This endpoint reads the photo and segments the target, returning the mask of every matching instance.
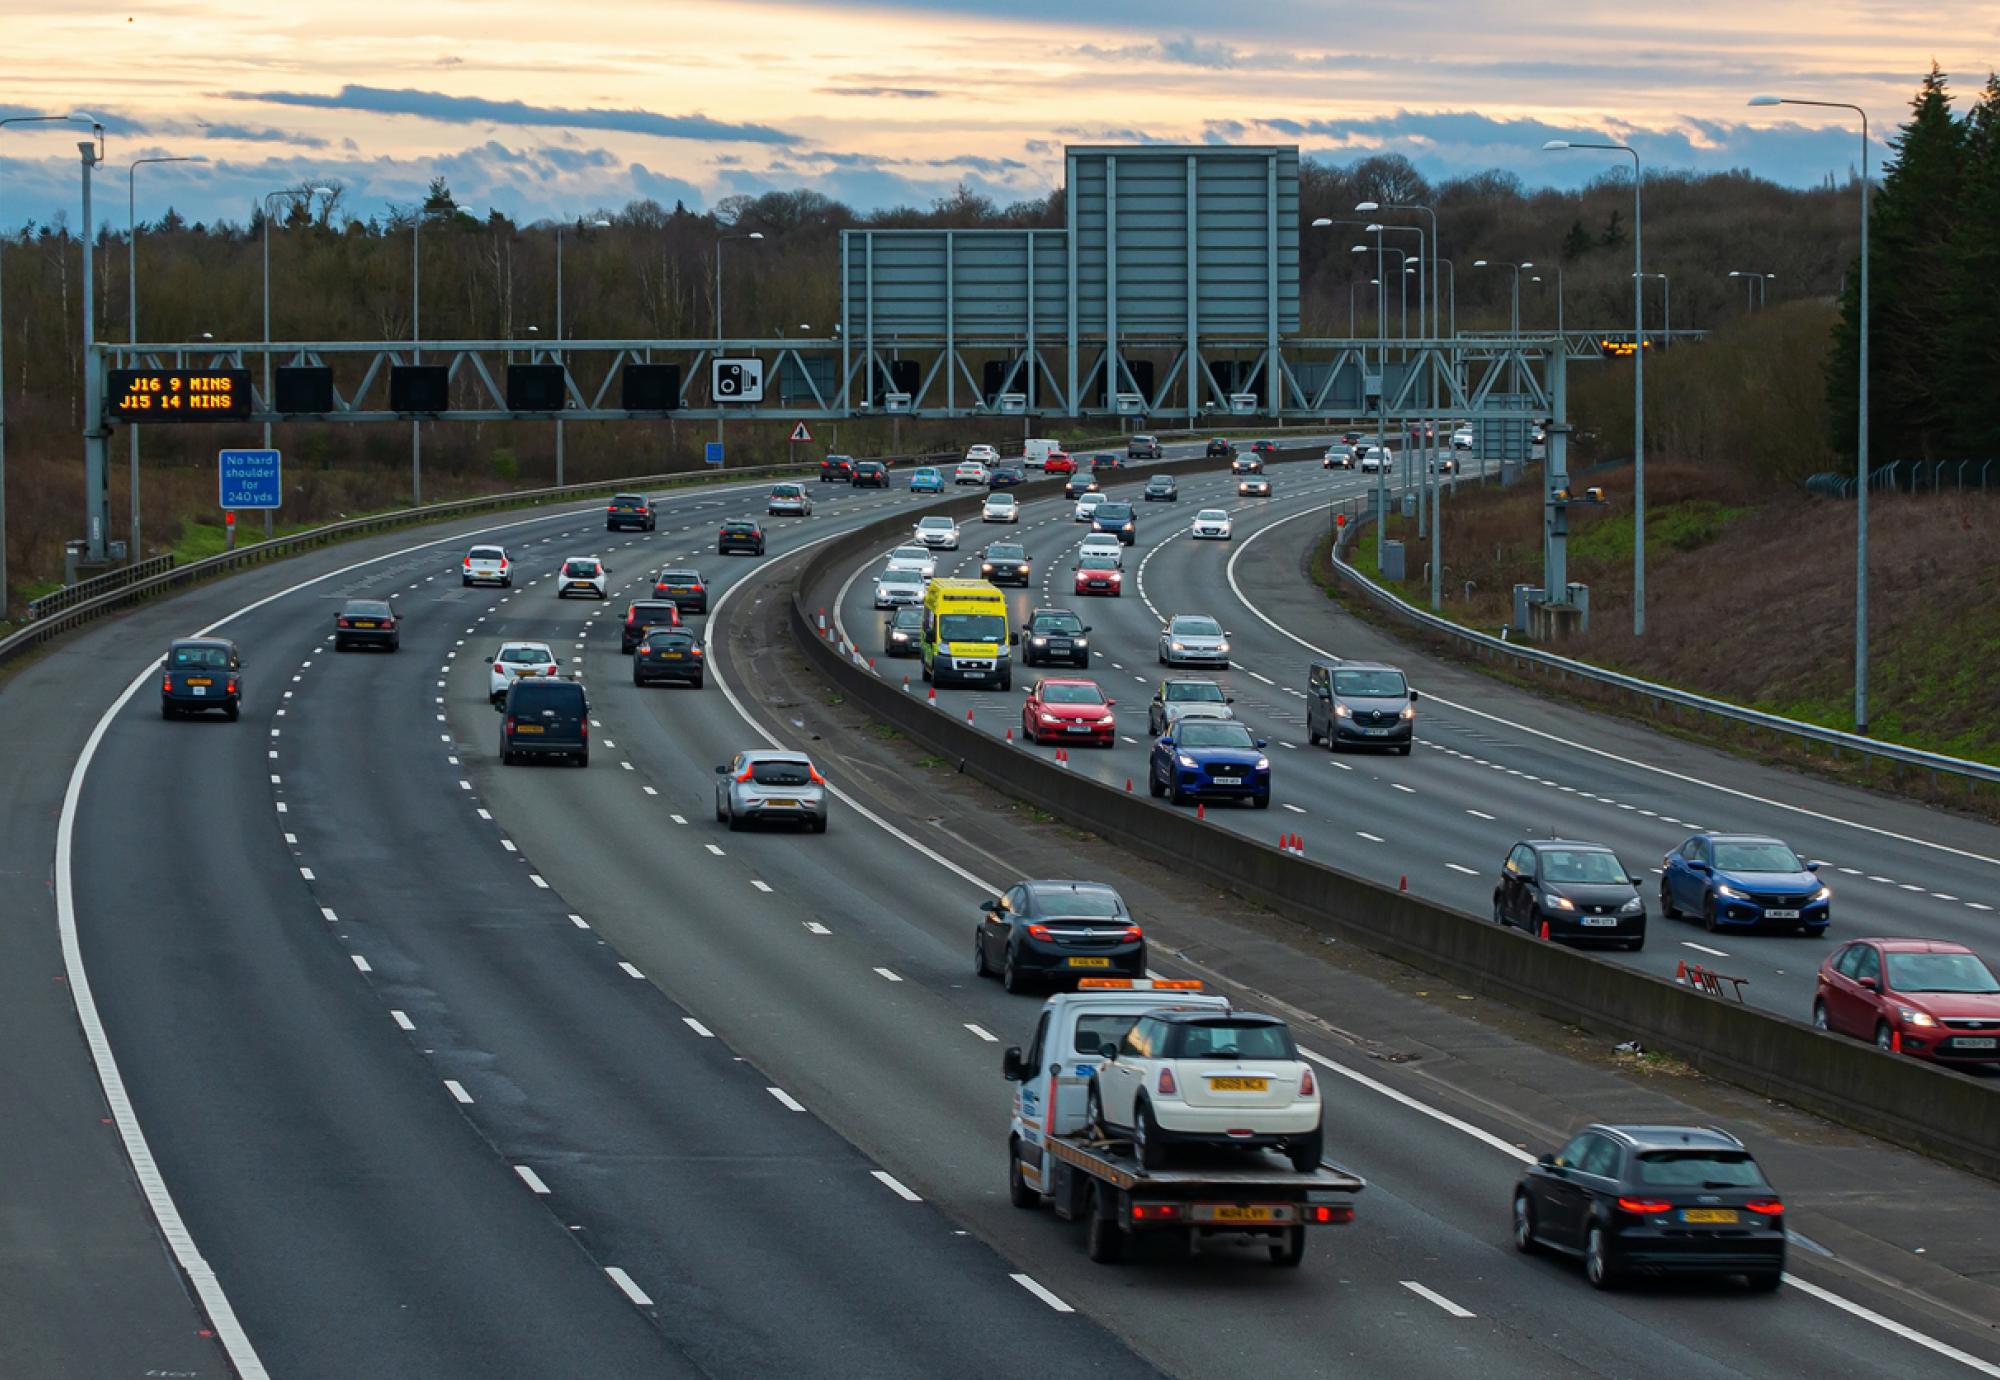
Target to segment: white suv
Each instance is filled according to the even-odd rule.
[[[1117,1042],[1103,1044],[1087,1093],[1086,1123],[1131,1139],[1144,1168],[1163,1168],[1172,1144],[1281,1147],[1300,1173],[1317,1169],[1323,1152],[1322,1103],[1311,1067],[1301,1060],[1286,1024],[1276,1017],[1236,1011],[1162,1010],[1147,1013]]]
[[[575,595],[604,599],[608,597],[608,579],[609,571],[600,558],[593,556],[571,556],[564,561],[558,573],[556,591],[559,599]]]
[[[505,696],[508,686],[518,679],[532,677],[554,677],[559,674],[560,660],[547,643],[517,641],[503,643],[497,654],[487,659],[489,670],[489,700],[497,702]]]
[[[512,584],[511,564],[503,547],[489,545],[471,547],[462,564],[462,586],[469,587],[477,583],[492,582],[509,588]]]
[[[957,524],[948,516],[932,515],[922,518],[914,529],[915,541],[923,546],[934,549],[957,550],[959,546],[960,534]]]

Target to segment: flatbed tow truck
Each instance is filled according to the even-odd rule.
[[[1085,1124],[1087,1086],[1099,1055],[1081,1053],[1117,1039],[1145,1012],[1170,1007],[1229,1008],[1226,997],[1201,992],[1199,981],[1086,979],[1076,992],[1057,993],[1045,1002],[1031,1047],[1007,1049],[1002,1070],[1017,1085],[1009,1144],[1009,1193],[1015,1207],[1037,1209],[1046,1201],[1060,1219],[1085,1221],[1087,1255],[1096,1263],[1117,1263],[1139,1235],[1175,1239],[1192,1255],[1204,1239],[1223,1238],[1264,1243],[1274,1264],[1296,1267],[1303,1260],[1310,1227],[1350,1224],[1354,1217],[1354,1198],[1367,1186],[1360,1177],[1328,1165],[1302,1173],[1273,1152],[1258,1150],[1185,1151],[1175,1168],[1145,1170],[1128,1142],[1095,1134]]]

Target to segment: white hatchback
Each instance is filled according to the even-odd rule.
[[[471,547],[462,562],[462,586],[469,587],[477,583],[496,583],[504,587],[512,587],[511,563],[503,547],[489,545]]]
[[[1074,520],[1078,522],[1086,522],[1090,521],[1097,506],[1105,500],[1105,495],[1095,490],[1083,494],[1077,501],[1074,512]]]
[[[565,559],[557,575],[557,594],[559,599],[575,595],[600,599],[608,598],[608,567],[596,556],[573,556]]]
[[[1019,519],[1019,504],[1015,495],[1005,492],[989,494],[982,507],[982,521],[990,523],[1017,523]]]
[[[1145,1168],[1163,1168],[1173,1144],[1281,1148],[1301,1174],[1318,1168],[1323,1151],[1322,1104],[1313,1071],[1300,1057],[1286,1024],[1276,1017],[1235,1011],[1157,1010],[1142,1016],[1118,1042],[1105,1044],[1088,1084],[1086,1121],[1115,1136],[1128,1137]]]
[[[933,549],[958,550],[961,535],[958,526],[952,518],[940,515],[930,515],[920,520],[914,530],[915,541],[925,547]]]
[[[559,675],[560,661],[547,643],[516,641],[503,643],[496,655],[487,659],[489,670],[489,700],[496,702],[505,696],[508,686],[518,679],[533,677],[554,677]]]
[[[1115,535],[1108,533],[1094,532],[1084,538],[1078,550],[1079,559],[1090,556],[1110,557],[1122,570],[1122,559],[1125,548]]]
[[[1198,511],[1191,525],[1191,536],[1195,539],[1209,539],[1230,540],[1233,532],[1233,520],[1228,510],[1217,508]]]
[[[963,460],[970,462],[978,462],[989,466],[999,463],[1000,457],[997,448],[987,444],[974,444],[968,448]]]

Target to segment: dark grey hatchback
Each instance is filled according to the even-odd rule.
[[[1517,926],[1538,937],[1567,942],[1616,944],[1633,951],[1644,947],[1647,917],[1637,883],[1614,852],[1603,844],[1558,840],[1524,840],[1513,846],[1503,864],[1493,897],[1493,920],[1504,926]]]
[[[198,638],[173,641],[162,663],[161,698],[162,719],[172,719],[185,714],[220,710],[230,722],[239,719],[242,663],[235,644],[225,639]]]
[[[573,758],[580,767],[589,765],[589,730],[588,703],[582,686],[572,681],[538,678],[515,680],[495,707],[503,716],[499,753],[502,764],[510,764],[524,757],[552,756]]]

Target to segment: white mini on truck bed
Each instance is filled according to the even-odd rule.
[[[1029,1047],[1012,1046],[1004,1053],[1003,1072],[1016,1085],[1009,1139],[1009,1187],[1012,1204],[1030,1210],[1048,1201],[1058,1217],[1087,1221],[1089,1257],[1105,1264],[1121,1258],[1128,1240],[1136,1233],[1176,1236],[1190,1253],[1206,1238],[1248,1239],[1265,1244],[1274,1263],[1296,1267],[1304,1257],[1307,1226],[1346,1224],[1353,1220],[1353,1199],[1366,1185],[1358,1176],[1315,1164],[1302,1170],[1263,1147],[1273,1143],[1309,1142],[1317,1160],[1318,1127],[1236,1140],[1222,1148],[1192,1144],[1174,1167],[1164,1167],[1157,1151],[1144,1158],[1116,1131],[1093,1126],[1096,1080],[1105,1065],[1104,1046],[1121,1046],[1143,1017],[1198,1024],[1206,1017],[1232,1026],[1239,1019],[1225,996],[1203,992],[1201,982],[1142,979],[1083,979],[1077,991],[1059,993],[1046,1000]]]

